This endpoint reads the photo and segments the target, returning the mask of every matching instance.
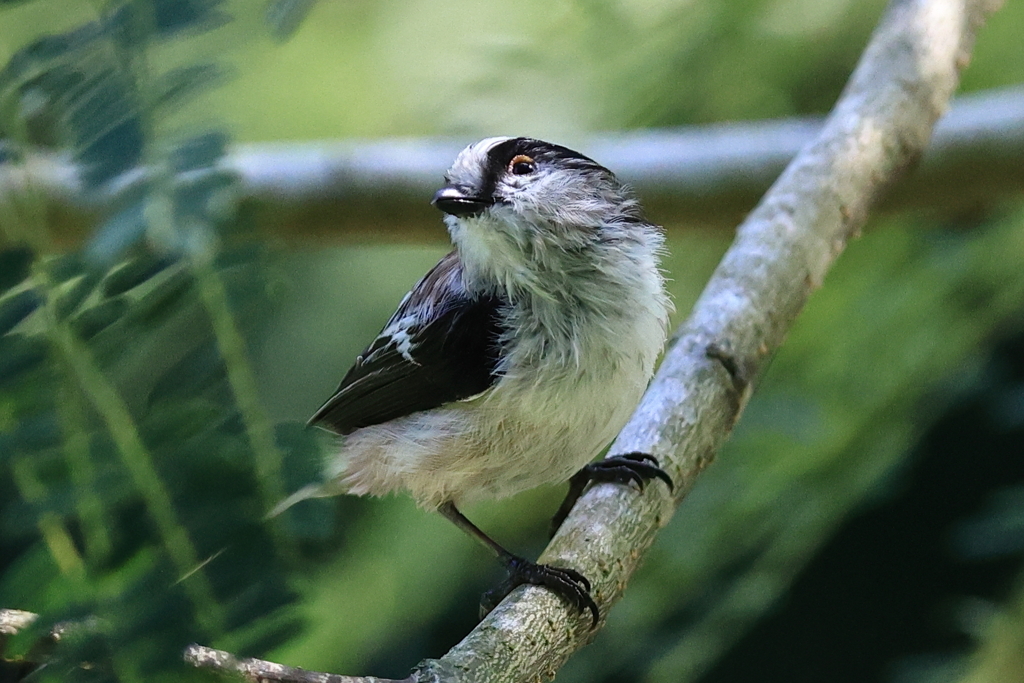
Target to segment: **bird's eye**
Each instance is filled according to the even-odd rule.
[[[509,169],[513,175],[526,175],[532,173],[536,170],[536,164],[531,157],[524,155],[517,155],[509,162]]]

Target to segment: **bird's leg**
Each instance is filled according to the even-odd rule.
[[[481,605],[483,615],[489,612],[516,587],[523,584],[545,586],[567,601],[578,611],[589,610],[592,616],[592,627],[597,625],[599,617],[598,607],[590,595],[591,584],[584,576],[575,570],[536,563],[512,554],[484,533],[458,510],[452,502],[446,502],[439,507],[439,511],[444,517],[475,538],[492,551],[508,572],[508,577],[494,589],[484,594]]]
[[[550,530],[552,537],[561,525],[577,500],[591,482],[609,482],[629,485],[633,482],[642,493],[647,482],[655,478],[661,479],[668,487],[670,491],[674,490],[673,482],[666,472],[659,467],[658,460],[651,455],[637,452],[608,457],[586,465],[570,479],[570,485],[566,497],[552,519]]]

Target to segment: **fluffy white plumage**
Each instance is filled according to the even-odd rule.
[[[608,170],[570,150],[527,138],[488,138],[465,149],[455,161],[435,202],[451,199],[445,220],[456,249],[416,286],[374,343],[359,360],[336,394],[312,420],[344,434],[326,472],[328,482],[308,495],[379,494],[407,490],[421,506],[432,508],[484,498],[501,498],[541,484],[563,482],[599,453],[623,426],[650,380],[665,337],[670,308],[657,258],[664,242],[659,229],[644,220],[637,202]],[[400,397],[404,382],[419,381],[439,363],[429,382],[463,371],[451,357],[434,359],[437,334],[462,334],[470,341],[491,330],[493,363],[483,387],[439,394],[444,401],[374,423],[358,415],[359,401],[343,402],[346,390],[373,375],[369,368],[376,362],[387,372],[404,363],[404,375],[380,386]],[[455,329],[471,316],[456,317],[451,325],[430,325],[442,315],[459,315],[456,306],[482,306],[487,301],[490,318],[478,329]],[[459,354],[454,343],[442,353]],[[412,406],[429,405],[429,397]]]

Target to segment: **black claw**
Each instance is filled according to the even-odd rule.
[[[674,491],[674,485],[668,474],[660,468],[657,458],[645,453],[633,452],[617,456],[612,456],[585,466],[570,479],[570,487],[565,499],[552,519],[550,533],[553,536],[589,483],[594,482],[608,482],[628,485],[635,484],[639,491],[643,492],[646,483],[657,477],[667,485],[670,491]]]
[[[589,594],[592,589],[592,586],[589,580],[582,574],[570,568],[553,568],[568,576],[572,581],[581,585],[584,591]],[[545,565],[537,565],[541,567]]]
[[[586,472],[589,481],[613,482],[627,484],[631,482],[636,483],[641,492],[647,482],[654,478],[658,478],[666,484],[670,491],[674,491],[674,485],[668,474],[660,468],[658,460],[649,454],[637,452],[616,456],[612,456],[588,465],[575,476],[579,476]]]
[[[597,625],[599,618],[599,609],[590,594],[591,584],[587,578],[573,569],[538,564],[522,558],[511,555],[503,561],[508,571],[508,576],[502,583],[482,596],[481,605],[481,618],[488,613],[515,588],[523,584],[544,586],[566,600],[580,613],[588,609],[592,617],[592,629]]]

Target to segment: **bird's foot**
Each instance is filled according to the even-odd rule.
[[[666,472],[659,467],[658,460],[649,454],[635,452],[622,455],[612,456],[586,465],[570,479],[570,487],[564,500],[552,519],[550,530],[552,536],[562,524],[575,503],[591,482],[608,482],[629,485],[634,483],[642,493],[647,482],[655,478],[662,480],[668,487],[670,491],[674,490],[674,484]]]
[[[592,617],[592,628],[596,627],[599,619],[599,609],[590,594],[591,585],[588,579],[578,572],[572,569],[540,564],[510,554],[501,559],[508,572],[508,577],[499,585],[482,596],[481,603],[481,618],[491,611],[510,593],[517,587],[524,584],[544,586],[568,602],[580,613],[588,609]]]

